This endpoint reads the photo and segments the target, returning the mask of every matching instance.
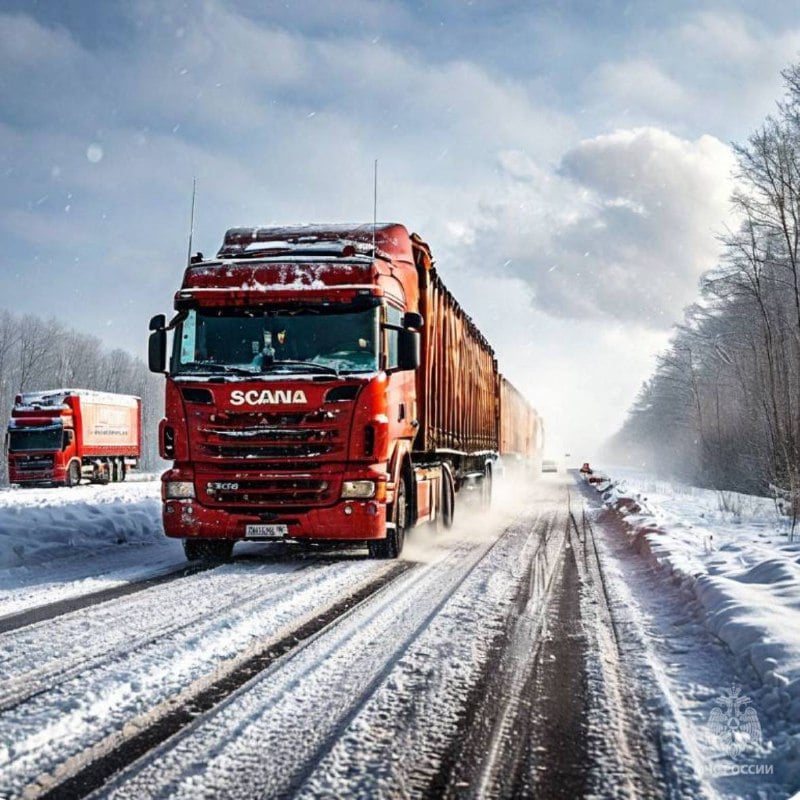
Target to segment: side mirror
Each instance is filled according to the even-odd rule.
[[[398,333],[398,368],[401,370],[415,370],[420,366],[421,360],[421,348],[420,343],[421,337],[419,332],[408,330],[400,330]]]
[[[166,330],[162,329],[153,331],[149,336],[148,351],[148,363],[150,371],[156,373],[164,373],[166,370],[166,355],[167,335]]]
[[[149,324],[149,331],[155,331],[166,328],[166,317],[163,313],[152,317]]]
[[[149,323],[149,329],[151,332],[148,344],[148,364],[151,372],[162,373],[166,371],[166,346],[167,342],[166,331],[166,317],[163,313],[152,317]]]
[[[418,329],[423,328],[424,322],[422,315],[416,312],[406,312],[403,317],[403,328]]]

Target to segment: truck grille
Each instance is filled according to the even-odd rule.
[[[45,470],[52,470],[54,466],[54,456],[32,456],[28,457],[16,458],[14,461],[15,468],[20,472],[37,472]]]
[[[295,413],[231,412],[210,416],[198,424],[196,431],[196,484],[199,500],[207,506],[240,513],[286,515],[336,503],[341,493],[341,464],[346,458],[346,439],[350,408],[332,413],[316,410]]]
[[[305,460],[322,456],[344,455],[345,439],[340,428],[341,424],[335,415],[314,411],[309,413],[293,414],[227,414],[225,418],[199,427],[201,455],[215,459],[298,459]]]
[[[318,505],[323,501],[335,499],[334,485],[338,490],[339,482],[305,476],[301,477],[283,476],[266,479],[250,479],[235,481],[204,481],[205,487],[201,484],[199,488],[204,492],[204,501],[211,505],[237,510],[292,509]],[[219,484],[220,488],[213,488],[215,484]]]

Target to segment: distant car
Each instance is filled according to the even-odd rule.
[[[591,475],[593,472],[588,462],[584,462],[581,467],[579,471],[582,474],[587,475]]]
[[[542,473],[558,473],[558,467],[556,461],[552,460],[543,460],[541,468]]]

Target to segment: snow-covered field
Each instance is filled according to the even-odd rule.
[[[752,767],[750,762],[773,768],[773,780],[787,787],[800,787],[800,543],[789,541],[790,522],[779,514],[771,499],[694,488],[621,469],[607,471],[614,483],[602,494],[606,505],[622,515],[626,536],[651,568],[645,577],[628,576],[629,588],[642,598],[642,583],[649,581],[649,611],[681,640],[661,649],[664,673],[690,724],[689,735],[695,738],[700,761],[707,757],[727,736],[737,753],[717,768],[730,771]],[[717,788],[732,796],[758,781],[757,776],[741,776],[741,781],[722,781]],[[670,621],[670,597],[683,598],[678,622]],[[731,726],[721,739],[709,735],[720,718]],[[749,698],[740,704],[726,705],[736,688],[714,683],[731,682],[739,686],[738,697]],[[658,606],[659,595],[663,595],[663,615]],[[755,718],[758,727],[746,728]]]
[[[149,576],[183,563],[184,559],[180,544],[164,537],[161,521],[160,483],[150,475],[151,479],[104,486],[84,485],[74,488],[0,489],[0,616]]]

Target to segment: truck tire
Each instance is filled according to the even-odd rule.
[[[405,541],[406,529],[408,516],[406,480],[405,476],[401,475],[397,488],[392,514],[394,525],[394,529],[387,529],[387,535],[385,539],[368,541],[369,556],[374,559],[396,559],[402,551]]]
[[[449,529],[453,526],[455,506],[455,489],[452,474],[448,467],[444,464],[443,469],[442,494],[442,500],[440,512],[441,519],[444,529]]]
[[[227,540],[209,540],[185,539],[183,542],[184,552],[188,561],[202,561],[208,563],[223,563],[231,559],[234,542]]]
[[[111,467],[109,462],[104,462],[101,466],[100,470],[96,471],[93,482],[102,485],[108,485],[111,478]]]
[[[64,485],[71,488],[79,485],[81,480],[81,471],[80,466],[77,461],[71,461],[68,467]]]

